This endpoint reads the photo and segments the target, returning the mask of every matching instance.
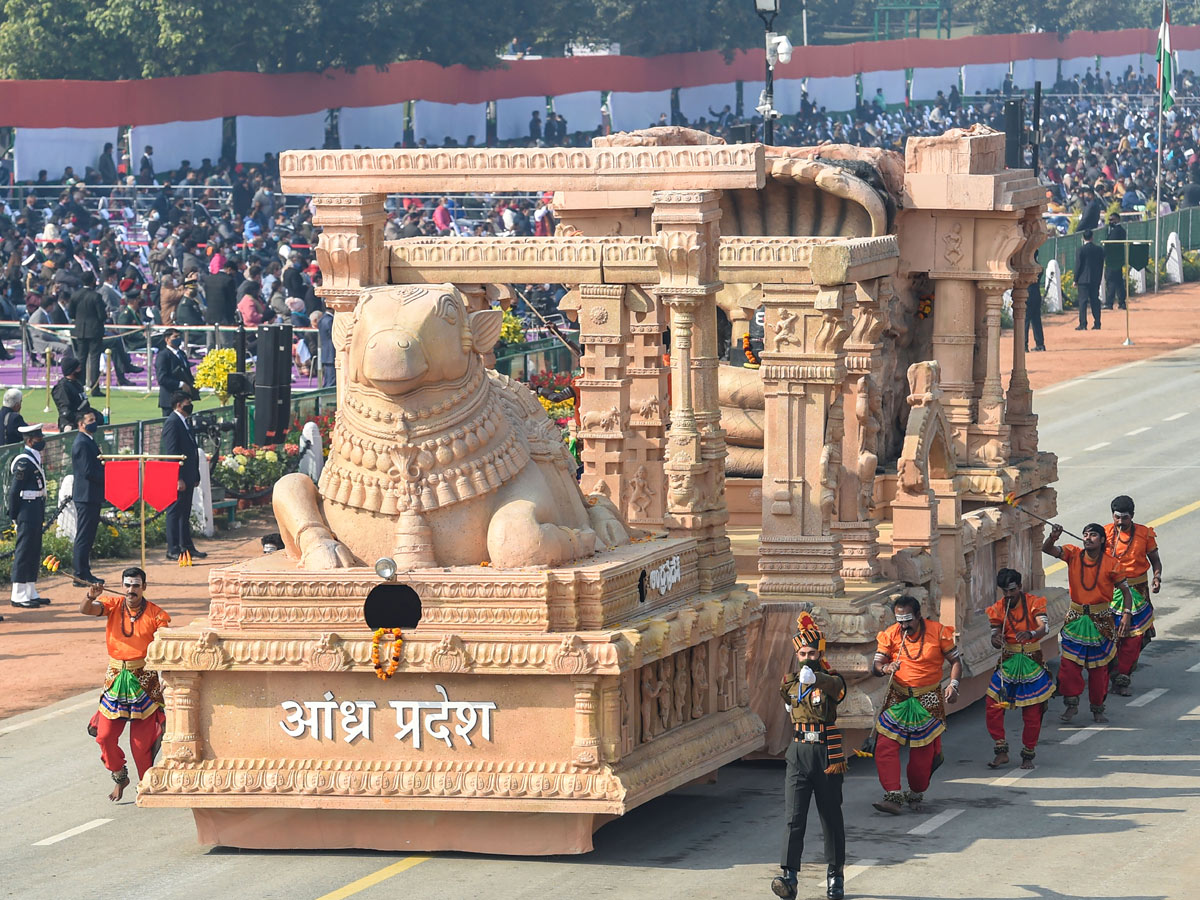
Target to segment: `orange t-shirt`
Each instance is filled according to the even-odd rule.
[[[1116,584],[1128,578],[1130,573],[1125,562],[1107,553],[1101,553],[1097,566],[1087,565],[1085,586],[1083,560],[1086,554],[1082,548],[1074,545],[1065,545],[1061,547],[1062,559],[1067,563],[1070,596],[1073,601],[1082,605],[1109,605],[1112,601]]]
[[[1021,631],[1034,632],[1040,628],[1037,618],[1047,616],[1047,603],[1046,598],[1025,593],[1025,605],[1018,603],[1010,610],[1006,610],[1005,600],[1002,598],[987,608],[986,613],[990,623],[994,628],[1004,626],[1003,638],[1007,643],[1014,644],[1020,643],[1016,635]]]
[[[902,664],[894,677],[896,683],[908,687],[924,686],[941,681],[945,655],[955,647],[955,633],[954,628],[926,619],[924,623],[924,635],[915,639],[904,639],[900,623],[893,624],[877,636],[877,652],[893,661],[899,660]]]
[[[1108,553],[1118,558],[1126,565],[1128,577],[1135,578],[1145,574],[1150,569],[1149,553],[1157,550],[1156,535],[1153,528],[1139,524],[1133,525],[1133,534],[1128,536],[1114,523],[1105,526]]]
[[[159,606],[144,600],[144,610],[133,623],[125,609],[124,597],[99,597],[107,616],[106,643],[110,658],[120,660],[132,660],[144,658],[157,630],[170,624],[170,618]],[[125,635],[125,631],[132,631],[132,637]]]

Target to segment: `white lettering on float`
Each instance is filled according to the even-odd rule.
[[[649,582],[651,589],[657,590],[661,596],[665,596],[681,579],[681,572],[680,557],[676,555],[649,573]]]
[[[421,749],[422,732],[454,749],[453,735],[457,734],[470,747],[475,746],[470,735],[478,728],[483,740],[491,742],[491,714],[497,707],[493,701],[450,701],[446,689],[437,683],[434,688],[441,696],[441,701],[388,701],[396,713],[397,730],[394,737],[401,741],[410,738],[414,749]],[[336,739],[334,728],[334,714],[340,712],[339,725],[345,741],[351,744],[360,737],[371,740],[371,715],[376,706],[375,701],[336,701],[332,692],[325,692],[323,701],[282,701],[281,706],[287,715],[278,724],[292,738],[312,737],[316,740]],[[458,724],[447,725],[453,712]]]

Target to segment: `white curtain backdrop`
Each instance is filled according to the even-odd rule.
[[[854,76],[834,76],[822,78],[807,78],[808,98],[819,108],[824,107],[828,113],[845,112],[854,109],[857,97],[856,92],[856,80]]]
[[[498,100],[496,104],[497,108],[497,136],[499,140],[529,139],[529,126],[532,114],[536,109],[542,122],[543,134],[546,115],[545,96],[529,96]]]
[[[804,83],[804,79],[784,79],[774,81],[774,106],[782,115],[794,115],[799,112]]]
[[[423,138],[432,146],[441,146],[448,135],[463,145],[470,134],[475,136],[477,145],[484,145],[486,135],[486,103],[456,104],[447,104],[424,100],[416,102],[414,109],[414,128],[417,141]]]
[[[914,69],[912,79],[911,94],[914,101],[931,101],[935,99],[939,90],[948,97],[951,86],[960,87],[961,67],[931,67]]]
[[[717,118],[710,114],[710,110],[720,113],[725,105],[729,105],[732,113],[736,108],[736,82],[731,82],[684,88],[679,91],[680,109],[684,117],[692,123],[703,117],[711,121]]]
[[[389,149],[403,140],[405,102],[367,107],[342,107],[338,122],[340,143],[343,149],[352,149],[357,146],[367,149]]]
[[[82,178],[87,166],[95,166],[106,142],[112,142],[116,146],[118,129],[114,126],[103,128],[59,128],[43,129],[17,128],[15,132],[15,176],[17,180],[36,180],[39,170],[46,169],[50,183],[58,183],[66,166],[71,166],[78,177]]]
[[[1195,50],[1181,50],[1175,51],[1179,61],[1179,70],[1200,70],[1200,49]],[[1157,72],[1157,62],[1152,54],[1147,54],[1142,63],[1147,73]]]
[[[594,132],[600,126],[600,115],[601,95],[600,91],[585,91],[560,95],[553,98],[553,104],[556,112],[562,115],[566,121],[569,133],[576,131]]]
[[[261,162],[266,153],[276,154],[288,150],[320,149],[324,146],[326,113],[320,112],[293,116],[272,117],[268,116],[240,116],[236,118],[237,157],[239,161],[248,163]]]
[[[883,89],[885,99],[888,104],[901,104],[905,101],[906,81],[906,74],[904,70],[881,70],[872,72],[865,72],[861,74],[862,86],[862,99],[865,104],[870,104],[875,96],[878,88]]]
[[[1082,78],[1089,69],[1094,69],[1096,61],[1094,55],[1061,60],[1061,67],[1062,76],[1064,80],[1070,80],[1077,74]]]
[[[1009,70],[1009,63],[991,63],[985,64],[964,65],[963,69],[964,97],[968,99],[978,93],[985,96],[988,90],[1000,89]]]
[[[185,159],[193,166],[200,166],[204,157],[216,162],[220,157],[222,141],[222,118],[193,121],[181,121],[132,127],[130,133],[130,146],[133,159],[139,160],[145,145],[154,147],[153,158],[156,170],[166,171],[176,168]]]
[[[669,121],[671,92],[667,91],[627,92],[614,92],[609,96],[614,131],[632,131],[657,125],[660,113],[666,113]]]
[[[1016,86],[1023,90],[1032,90],[1035,82],[1041,80],[1044,93],[1052,91],[1057,79],[1058,59],[1025,59],[1013,61],[1013,79]]]

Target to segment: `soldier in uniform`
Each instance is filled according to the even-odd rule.
[[[780,692],[790,712],[794,733],[786,754],[786,832],[781,863],[782,873],[773,879],[771,887],[776,896],[790,900],[797,895],[797,875],[802,859],[805,830],[810,804],[815,797],[823,832],[827,873],[827,898],[839,900],[844,896],[845,833],[841,806],[843,778],[847,768],[840,731],[836,726],[838,703],[844,698],[846,690],[844,679],[830,668],[824,658],[825,640],[815,621],[808,613],[802,613],[798,618],[798,630],[792,640],[800,671],[783,677]]]
[[[10,465],[12,480],[8,497],[8,513],[17,531],[11,575],[12,583],[11,606],[34,609],[51,602],[37,593],[36,581],[41,560],[43,525],[45,510],[46,480],[40,452],[45,446],[41,424],[21,426],[18,431],[24,443],[21,451],[13,459]]]

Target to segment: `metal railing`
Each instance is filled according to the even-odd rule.
[[[1173,232],[1178,234],[1183,251],[1200,249],[1200,207],[1187,207],[1162,216],[1159,224],[1160,234],[1159,259],[1166,259],[1168,235]],[[1073,271],[1078,250],[1083,242],[1082,234],[1077,232],[1069,235],[1051,237],[1043,245],[1039,253],[1039,260],[1044,268],[1052,258],[1058,260],[1060,270],[1065,273]],[[1155,223],[1154,219],[1138,221],[1123,221],[1128,240],[1150,241],[1152,256],[1154,252]],[[1105,226],[1094,231],[1094,241],[1101,244],[1107,237],[1109,229]]]
[[[160,448],[162,427],[166,418],[156,418],[133,422],[99,426],[95,437],[102,454],[115,455],[157,453]],[[47,479],[47,516],[57,507],[61,479],[72,472],[71,448],[78,435],[77,430],[62,433],[45,435],[46,445],[41,454]],[[336,390],[330,388],[313,391],[295,392],[292,397],[292,419],[303,423],[334,409],[336,405]],[[218,429],[210,433],[201,431],[199,437],[202,449],[216,459],[230,451],[233,445],[232,430]],[[7,497],[12,478],[11,467],[13,459],[21,450],[21,444],[0,445],[0,496]],[[234,422],[234,407],[230,405],[204,411],[192,419],[212,417],[217,423]],[[8,528],[7,502],[0,504],[0,529]],[[254,402],[248,402],[249,433],[253,433]]]

